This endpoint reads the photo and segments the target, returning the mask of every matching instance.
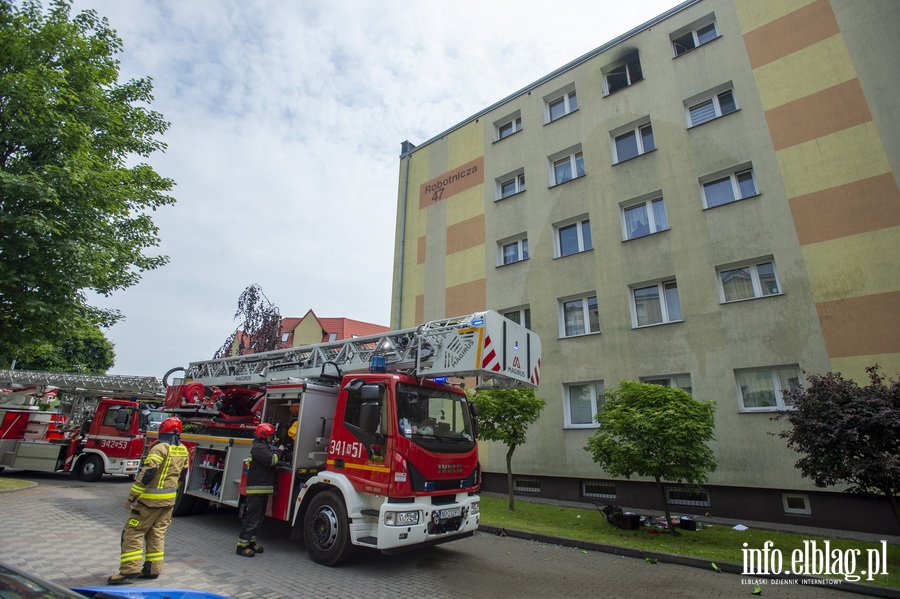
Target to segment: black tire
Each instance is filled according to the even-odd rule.
[[[356,547],[350,542],[349,527],[349,522],[343,500],[335,491],[324,491],[315,496],[311,501],[304,519],[304,542],[308,553],[314,562],[327,566],[336,566],[345,562],[354,555]]]
[[[197,503],[197,497],[185,494],[184,492],[185,484],[185,479],[182,478],[179,485],[173,510],[173,516],[178,517],[187,516],[193,514]]]
[[[104,469],[103,460],[97,455],[90,454],[81,458],[77,464],[77,474],[79,479],[86,482],[95,482],[99,480],[104,473]]]
[[[191,515],[197,515],[202,514],[206,512],[209,504],[209,499],[194,497],[194,503],[193,507],[191,511]]]

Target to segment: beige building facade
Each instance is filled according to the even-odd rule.
[[[896,72],[900,59],[900,3],[888,0],[688,0],[417,146],[404,141],[400,166],[391,328],[406,328],[427,320],[492,308],[525,323],[542,337],[543,352],[540,394],[548,405],[513,458],[517,493],[650,508],[658,504],[648,481],[610,479],[583,448],[596,427],[593,418],[606,390],[627,379],[684,387],[697,399],[717,401],[715,453],[719,466],[701,493],[670,486],[669,499],[685,512],[877,530],[890,514],[885,501],[849,498],[837,489],[817,490],[793,468],[798,456],[772,435],[784,425],[770,419],[784,405],[781,390],[801,382],[805,373],[836,371],[865,383],[865,367],[877,363],[893,378],[900,373],[900,199],[900,104]],[[505,491],[505,446],[482,446],[485,489]],[[848,507],[863,515],[847,519]]]

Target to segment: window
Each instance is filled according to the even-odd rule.
[[[541,492],[541,481],[537,479],[522,478],[516,477],[514,480],[514,492],[539,493]]]
[[[556,156],[550,157],[551,169],[551,177],[550,186],[557,185],[585,175],[583,155],[580,146]]]
[[[643,79],[641,66],[638,52],[634,51],[621,61],[608,66],[602,70],[607,94],[611,94],[619,90],[627,87]]]
[[[811,515],[811,509],[808,496],[805,494],[782,493],[782,498],[783,506],[785,514],[790,514]]]
[[[626,205],[622,210],[623,236],[625,240],[633,239],[669,229],[663,198],[657,196],[639,203]]]
[[[531,329],[531,323],[530,308],[526,307],[519,308],[513,308],[501,312],[502,315],[507,318],[518,324],[524,325],[526,328]]]
[[[565,91],[561,94],[552,94],[547,100],[545,97],[546,112],[545,117],[547,123],[554,121],[573,112],[578,109],[577,95],[574,89],[574,85],[572,85],[570,90]]]
[[[613,154],[614,163],[619,163],[656,149],[651,124],[647,122],[619,134],[614,133]]]
[[[740,411],[744,412],[761,411],[772,411],[793,407],[789,400],[785,400],[783,392],[787,390],[796,390],[801,388],[799,366],[788,366],[736,371],[736,378],[738,386],[740,402]]]
[[[633,326],[638,327],[681,321],[682,318],[679,299],[675,280],[670,280],[647,286],[632,288]]]
[[[521,117],[518,111],[515,114],[498,121],[494,124],[495,128],[495,141],[501,140],[521,130],[522,128],[522,124]]]
[[[679,56],[702,45],[719,37],[715,21],[707,22],[684,33],[673,34],[672,39],[673,48],[675,56]]]
[[[512,195],[525,191],[525,175],[521,168],[520,171],[504,176],[497,180],[497,199],[503,199]]]
[[[528,241],[526,236],[523,234],[515,238],[512,238],[498,242],[498,266],[506,265],[528,259]]]
[[[705,208],[711,208],[759,195],[755,181],[752,169],[748,169],[729,174],[725,176],[702,182],[703,199]]]
[[[698,102],[688,104],[688,118],[689,126],[692,127],[710,121],[738,110],[736,100],[732,89],[727,89],[708,97],[707,97]]]
[[[615,482],[611,481],[582,481],[582,497],[589,497],[607,499],[612,500],[616,499],[616,491]]]
[[[679,388],[692,395],[692,388],[690,376],[689,374],[682,374],[680,375],[663,376],[653,377],[644,377],[640,379],[642,383],[659,385],[667,387]]]
[[[582,428],[591,427],[595,428],[599,425],[595,420],[595,416],[599,408],[605,401],[603,380],[583,383],[571,383],[565,385],[565,428]]]
[[[701,487],[695,487],[683,485],[681,486],[666,486],[665,489],[667,500],[670,505],[676,505],[702,507],[706,507],[710,506],[707,490]]]
[[[595,295],[560,300],[560,332],[562,337],[570,337],[600,332],[597,298]]]
[[[556,257],[563,257],[592,249],[590,222],[588,218],[580,218],[573,221],[568,221],[555,225]]]
[[[281,341],[282,343],[286,343],[289,340],[290,336],[290,332],[283,332],[282,334]]]
[[[757,262],[721,267],[717,268],[720,285],[720,302],[725,303],[781,294],[774,263],[770,257]]]

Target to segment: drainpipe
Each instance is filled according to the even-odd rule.
[[[401,155],[404,155],[404,168],[401,205],[400,212],[400,235],[398,251],[399,257],[397,268],[397,300],[395,320],[392,329],[397,330],[401,328],[402,301],[403,293],[403,266],[405,258],[406,220],[408,193],[409,169],[410,155],[415,146],[408,141],[404,141],[401,145]]]

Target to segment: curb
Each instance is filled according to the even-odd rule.
[[[4,493],[20,491],[30,489],[38,486],[38,483],[30,481],[24,481],[29,483],[24,486],[6,489],[0,489],[0,493]]]
[[[660,562],[711,570],[711,561],[691,557],[633,548],[567,538],[510,529],[503,529],[507,536],[527,540],[623,556],[642,559],[651,558]],[[840,584],[833,587],[839,590],[888,599],[900,599],[900,589],[855,583],[841,580]],[[771,575],[753,575],[754,578],[819,581],[822,577]],[[718,566],[720,571],[724,573],[743,575],[742,565],[720,562]],[[479,532],[498,535],[502,527],[481,524],[478,528]]]

